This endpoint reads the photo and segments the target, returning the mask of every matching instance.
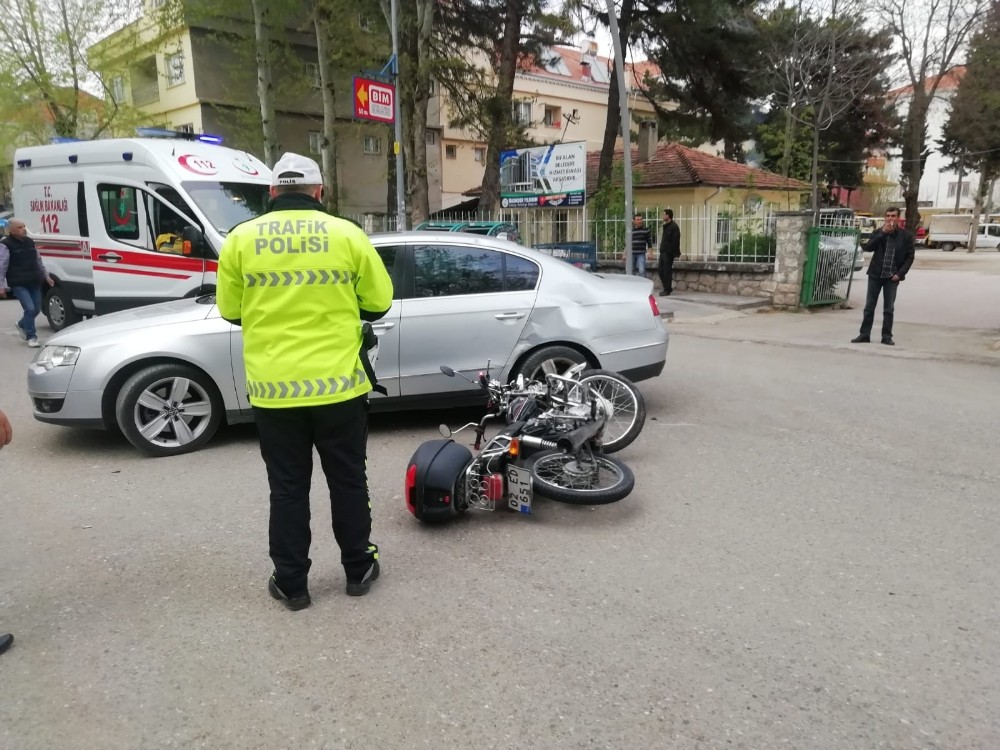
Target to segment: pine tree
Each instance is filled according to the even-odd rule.
[[[1000,130],[996,127],[1000,119],[1000,88],[996,83],[1000,78],[1000,2],[995,0],[987,14],[982,25],[972,39],[965,74],[952,101],[949,119],[945,126],[941,143],[941,153],[952,157],[954,166],[968,172],[977,170],[981,176],[976,198],[974,224],[970,252],[974,250],[979,217],[991,186],[1000,175]]]

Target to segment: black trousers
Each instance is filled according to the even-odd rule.
[[[672,292],[673,267],[675,258],[672,254],[666,254],[661,253],[658,266],[658,274],[664,291],[668,293]]]
[[[880,292],[883,297],[883,313],[882,338],[891,338],[894,318],[894,305],[899,283],[893,281],[889,278],[881,278],[873,276],[868,276],[868,284],[867,295],[860,332],[863,336],[870,336],[873,327],[875,310]]]
[[[328,484],[332,513],[333,532],[341,551],[341,560],[349,580],[359,580],[378,556],[378,547],[370,542],[371,511],[366,472],[368,401],[366,396],[340,403],[318,406],[275,409],[254,407],[261,452],[267,470],[270,492],[269,546],[278,584],[289,595],[306,589],[310,565],[310,493],[315,445]]]

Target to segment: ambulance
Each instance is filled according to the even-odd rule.
[[[57,331],[85,317],[214,292],[220,247],[231,228],[264,212],[268,197],[271,170],[251,154],[222,146],[218,137],[142,129],[136,138],[64,142],[21,148],[15,152],[13,190],[15,216],[24,221],[55,284],[47,293],[42,308],[52,328]],[[197,241],[182,239],[186,227],[198,230],[187,234]]]

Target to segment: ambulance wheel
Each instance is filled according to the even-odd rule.
[[[221,421],[223,408],[222,400],[211,378],[199,370],[181,364],[157,364],[140,370],[128,379],[118,394],[115,413],[118,426],[130,443],[142,452],[154,457],[172,456],[196,451],[205,445],[215,433]]]
[[[52,330],[57,332],[81,320],[73,307],[72,301],[63,288],[57,285],[49,289],[44,297],[43,310],[45,315]]]

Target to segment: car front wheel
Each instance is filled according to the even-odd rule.
[[[154,457],[172,456],[195,451],[204,446],[216,432],[222,417],[222,402],[215,385],[207,375],[190,367],[177,364],[160,364],[144,368],[128,379],[119,393],[116,405],[116,418],[119,427],[131,444],[144,453]]]

